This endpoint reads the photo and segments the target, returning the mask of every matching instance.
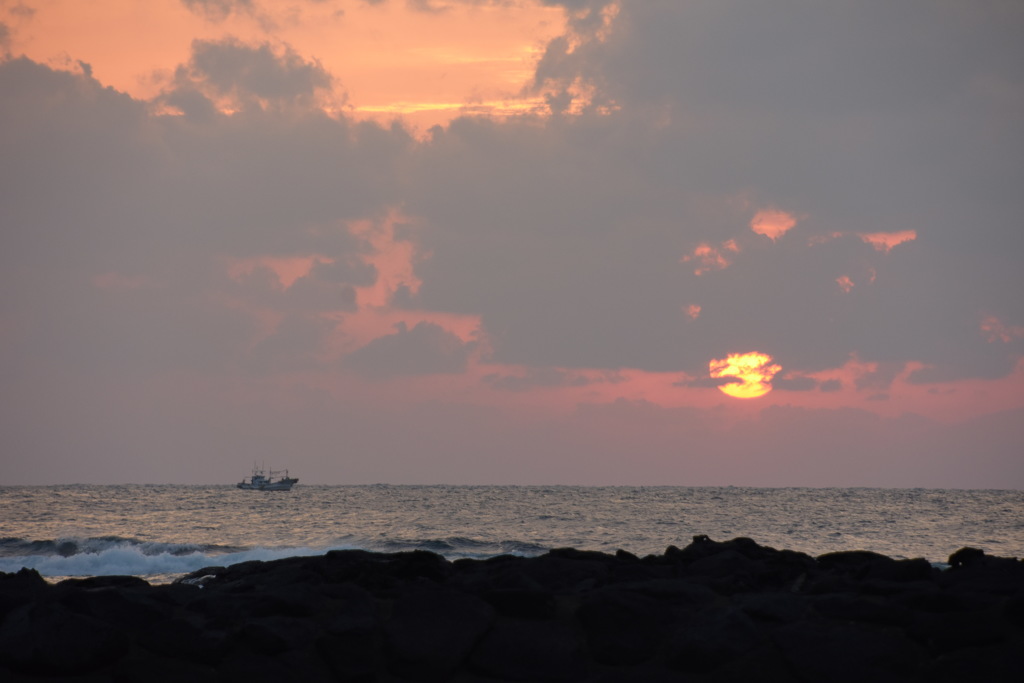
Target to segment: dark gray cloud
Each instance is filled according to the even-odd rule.
[[[742,384],[742,380],[731,376],[720,377],[700,376],[683,379],[673,383],[673,386],[682,387],[715,388],[724,386],[730,384]]]
[[[821,382],[820,387],[821,391],[830,393],[840,391],[843,387],[841,380],[835,379],[829,379]]]
[[[183,84],[198,83],[205,86],[215,95],[231,95],[246,104],[253,97],[273,102],[309,104],[316,93],[332,86],[332,77],[318,62],[306,60],[288,46],[278,51],[269,44],[251,45],[230,38],[218,41],[195,40],[192,45],[192,57],[187,68],[179,68],[176,78]]]
[[[359,372],[376,377],[446,373],[457,373],[465,369],[470,353],[476,348],[476,343],[465,343],[457,336],[434,323],[420,322],[410,329],[403,323],[397,324],[395,333],[378,338],[347,356],[345,360],[346,366]]]
[[[1024,56],[1015,32],[1024,22],[1020,9],[992,5],[976,16],[964,7],[846,3],[832,11],[805,2],[685,4],[653,1],[624,3],[603,40],[595,29],[599,11],[580,16],[582,45],[555,40],[537,70],[538,85],[560,87],[583,80],[594,88],[596,104],[618,106],[612,114],[558,118],[545,125],[458,121],[419,151],[423,169],[408,207],[431,222],[424,239],[435,255],[424,267],[423,305],[483,315],[500,360],[541,365],[633,367],[700,372],[710,358],[728,351],[765,350],[789,368],[810,371],[840,365],[852,354],[887,363],[923,362],[934,368],[914,377],[1001,376],[1012,370],[1024,339],[992,345],[978,329],[986,310],[1017,326],[1024,321],[1015,293],[1024,286],[1016,258],[1024,249],[1024,233],[1016,229],[1024,204],[1010,185],[1024,175],[1024,138],[1019,106],[1024,87],[1014,65]],[[736,238],[742,248],[729,268],[695,277],[679,259],[701,242],[717,244]],[[751,233],[747,224],[756,208],[779,207],[801,217],[796,228],[774,244]],[[915,230],[918,238],[883,254],[856,234]],[[691,323],[678,311],[692,302],[702,305],[701,317]],[[808,240],[837,233],[845,236],[811,248]],[[848,294],[836,283],[844,275],[856,284]],[[448,201],[457,186],[461,201]]]
[[[256,108],[230,117],[211,107],[179,116],[155,116],[148,105],[101,85],[90,74],[59,71],[19,58],[0,62],[0,203],[5,217],[0,254],[4,283],[0,297],[1,314],[19,332],[3,350],[4,364],[29,369],[50,364],[134,372],[170,369],[201,371],[237,367],[262,333],[254,318],[260,310],[294,313],[353,309],[356,288],[375,282],[378,273],[362,259],[370,246],[346,230],[345,221],[380,218],[398,199],[394,168],[412,141],[400,128],[385,129],[311,111]],[[244,86],[295,100],[316,83],[315,69],[287,53],[279,55],[279,67],[266,67],[269,51],[225,43],[234,65],[219,71],[218,84],[230,89],[228,74],[237,71]],[[232,277],[230,264],[265,257],[284,258],[318,256],[312,270],[284,290],[271,272],[255,267]],[[290,87],[261,83],[262,72],[299,80]]]
[[[819,383],[811,377],[794,377],[792,378],[774,378],[771,383],[772,388],[787,391],[810,391],[819,388]]]
[[[346,261],[327,263],[318,260],[313,263],[308,273],[297,278],[281,295],[281,307],[287,309],[307,312],[318,311],[351,311],[356,309],[356,287],[370,285],[377,279],[377,271],[371,266],[351,258]],[[280,283],[274,283],[275,288],[280,288]]]
[[[402,131],[325,116],[312,103],[334,80],[318,63],[288,48],[226,40],[195,42],[192,57],[161,100],[185,115],[153,118],[146,107],[93,81],[14,59],[4,64],[8,149],[24,166],[10,167],[8,211],[29,249],[46,250],[40,235],[56,230],[68,257],[105,259],[109,270],[146,272],[146,262],[195,269],[192,258],[319,254],[350,265],[363,246],[337,225],[400,205],[418,220],[417,239],[428,258],[416,264],[423,288],[401,294],[403,306],[481,316],[498,361],[542,367],[631,367],[702,375],[710,358],[756,349],[771,353],[788,370],[813,371],[840,365],[852,355],[900,368],[915,360],[929,366],[911,376],[914,381],[1005,375],[1024,351],[1024,338],[992,342],[979,329],[984,316],[996,316],[1010,327],[1024,325],[1019,305],[1022,201],[1011,187],[1024,158],[1019,109],[1011,106],[1024,90],[1011,64],[1021,51],[1008,28],[1023,23],[1017,10],[990,8],[973,22],[962,22],[956,7],[904,9],[846,4],[831,13],[799,2],[747,9],[729,2],[697,6],[655,1],[625,4],[602,34],[601,2],[572,19],[583,42],[571,53],[556,39],[536,72],[540,84],[589,83],[616,111],[538,121],[461,119],[420,145]],[[318,271],[284,294],[269,285],[258,291],[290,309],[352,308],[357,281],[333,282]],[[701,243],[720,245],[730,239],[739,246],[729,267],[697,275],[683,257]],[[799,217],[796,227],[773,243],[747,227],[757,208],[788,209]],[[916,230],[917,238],[883,254],[856,234]],[[216,109],[221,97],[242,108],[230,117]],[[59,109],[45,104],[55,91],[70,99]],[[682,313],[692,303],[702,306],[696,321]],[[28,201],[50,191],[62,201]],[[841,276],[854,284],[847,293],[836,282]]]
[[[319,316],[304,314],[290,314],[279,323],[272,334],[261,339],[257,343],[247,355],[246,362],[247,369],[259,373],[287,373],[299,371],[324,370],[328,364],[325,359],[327,354],[326,343],[335,326],[333,321]]]
[[[190,11],[204,16],[212,21],[222,21],[232,14],[252,14],[255,10],[255,3],[251,0],[181,0],[182,4],[186,6]]]

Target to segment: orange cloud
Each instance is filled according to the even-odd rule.
[[[700,305],[692,304],[685,308],[686,315],[692,320],[696,320],[699,316],[703,308]]]
[[[753,232],[767,237],[774,241],[786,233],[796,225],[797,219],[793,215],[783,211],[777,210],[770,209],[758,211],[750,222],[750,227]]]
[[[915,240],[917,236],[916,230],[906,230],[889,233],[857,233],[857,236],[864,242],[871,245],[875,250],[886,253],[896,246],[903,243]]]
[[[196,3],[191,6],[214,11],[190,11],[189,4],[174,0],[150,0],[141,11],[137,3],[124,0],[88,3],[71,0],[49,0],[36,8],[29,20],[12,21],[9,11],[5,21],[11,29],[11,51],[43,63],[86,62],[99,82],[143,100],[157,96],[180,64],[188,63],[192,40],[220,40],[229,35],[242,42],[294,47],[303,59],[314,59],[339,80],[332,102],[347,101],[347,112],[359,118],[390,119],[398,115],[424,129],[473,111],[465,108],[475,102],[489,114],[547,111],[537,94],[522,97],[549,40],[566,32],[567,14],[561,7],[547,6],[539,0],[495,3],[446,2],[438,12],[417,11],[405,2],[370,3],[357,0],[334,2],[234,4],[245,11],[225,11],[229,3]]]
[[[844,292],[850,292],[854,286],[853,281],[848,276],[844,275],[836,279],[836,281]]]
[[[712,359],[709,363],[710,377],[715,378],[735,377],[737,380],[717,387],[724,393],[737,398],[755,398],[769,393],[772,389],[770,381],[782,369],[780,365],[772,364],[772,356],[755,351],[742,354],[730,354],[724,359]]]
[[[681,262],[689,262],[694,261],[698,264],[693,273],[698,276],[712,270],[720,270],[729,266],[731,262],[726,256],[724,252],[731,252],[736,253],[740,251],[739,246],[733,238],[722,243],[718,248],[706,243],[700,243],[693,252],[682,257]]]
[[[417,257],[415,244],[407,239],[402,239],[396,232],[396,228],[400,226],[407,228],[412,225],[412,220],[393,209],[383,220],[377,221],[366,220],[354,222],[349,225],[349,231],[354,235],[363,239],[372,247],[372,251],[361,258],[376,269],[377,277],[373,285],[357,288],[357,302],[359,307],[369,306],[382,307],[387,305],[398,289],[404,287],[414,294],[418,292],[421,282],[414,270],[414,263]]]

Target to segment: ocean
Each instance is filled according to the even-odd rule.
[[[669,545],[686,546],[697,533],[722,541],[745,535],[764,545],[816,555],[843,550],[870,550],[896,558],[924,557],[940,567],[955,550],[968,545],[1004,557],[1024,557],[1024,490],[849,489],[713,487],[434,486],[393,485],[321,486],[299,484],[289,492],[242,491],[232,486],[121,485],[0,486],[0,571],[13,572],[28,566],[54,581],[70,576],[135,575],[160,584],[203,567],[356,548],[384,552],[426,549],[450,558],[485,558],[502,554],[534,556],[562,546],[610,553],[622,549],[638,555],[662,554]]]

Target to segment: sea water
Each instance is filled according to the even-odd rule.
[[[870,550],[897,558],[923,557],[939,566],[960,547],[971,546],[999,556],[1024,557],[1024,492],[988,490],[849,489],[708,487],[447,486],[320,486],[299,484],[289,492],[243,491],[231,486],[127,485],[0,486],[0,571],[11,572],[27,566],[54,580],[67,576],[137,575],[157,584],[206,566],[323,553],[332,549],[361,549],[385,552],[425,549],[450,558],[484,558],[502,554],[533,556],[560,547],[613,552],[621,548],[638,555],[662,554],[669,545],[686,546],[694,535],[705,534],[718,541],[746,535],[763,545],[816,555],[843,550]]]

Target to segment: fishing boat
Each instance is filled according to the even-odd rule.
[[[254,466],[251,476],[237,484],[238,488],[246,490],[277,491],[286,491],[291,489],[298,479],[289,477],[288,470],[278,471],[268,470]]]

